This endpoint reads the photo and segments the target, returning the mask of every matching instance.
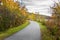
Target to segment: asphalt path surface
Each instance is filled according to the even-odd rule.
[[[41,40],[41,36],[40,27],[38,23],[34,21],[30,21],[30,24],[25,28],[18,32],[7,38],[4,39],[6,40]]]

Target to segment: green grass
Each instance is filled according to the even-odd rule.
[[[0,36],[0,40],[2,40],[7,37],[21,30],[26,27],[29,23],[30,22],[25,22],[25,23],[17,27],[11,28],[6,31],[1,33]]]
[[[46,26],[41,23],[39,23],[41,31],[41,39],[44,40],[55,40],[55,38],[49,33],[51,33],[47,28]]]

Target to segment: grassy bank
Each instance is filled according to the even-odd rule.
[[[7,37],[21,30],[26,27],[29,23],[30,22],[25,22],[25,23],[17,27],[11,28],[8,30],[4,32],[0,33],[0,40],[2,40]]]
[[[40,23],[39,23],[41,31],[41,36],[42,40],[55,40],[55,38],[51,35],[49,30],[48,30],[46,26]]]

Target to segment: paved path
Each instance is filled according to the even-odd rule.
[[[40,32],[40,28],[38,23],[34,21],[30,21],[30,23],[27,27],[20,31],[9,37],[4,40],[40,40],[40,35],[41,37]]]

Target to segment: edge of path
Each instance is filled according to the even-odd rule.
[[[26,27],[30,24],[29,21],[26,21],[25,23],[17,27],[12,28],[6,31],[7,32],[2,32],[0,35],[0,40],[4,40],[5,38],[10,36],[19,31],[20,31]]]

